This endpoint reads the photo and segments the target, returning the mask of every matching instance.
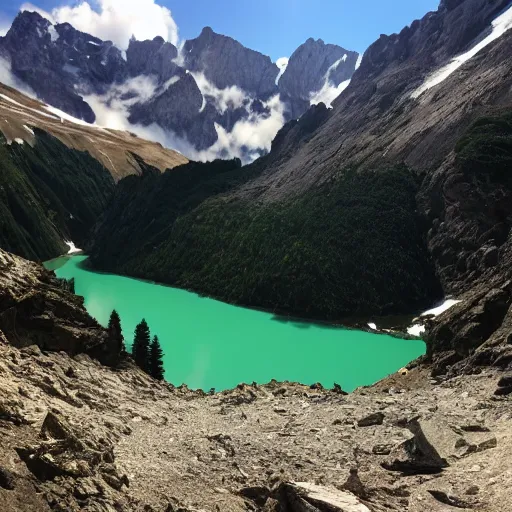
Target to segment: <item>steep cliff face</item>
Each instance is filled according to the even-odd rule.
[[[138,41],[134,38],[131,39],[126,54],[128,72],[132,78],[141,75],[149,75],[153,74],[157,76],[160,82],[164,82],[181,73],[183,74],[183,71],[175,62],[178,56],[178,51],[176,47],[170,43],[164,41],[163,38],[158,36],[152,40]]]
[[[326,44],[321,40],[315,40],[310,38],[294,52],[290,58],[285,71],[279,80],[279,90],[290,103],[291,107],[291,119],[297,119],[308,109],[315,94],[325,87],[336,87],[351,78],[355,70],[359,54],[344,49],[336,45]],[[319,100],[326,101],[321,96]]]
[[[274,201],[298,193],[330,178],[342,165],[363,163],[368,166],[384,162],[403,162],[421,172],[429,172],[440,166],[453,150],[457,141],[476,118],[510,103],[511,78],[508,69],[512,31],[507,31],[472,57],[448,74],[444,66],[452,64],[452,59],[474,48],[491,33],[493,20],[509,5],[508,1],[467,0],[451,10],[443,8],[413,23],[399,34],[383,36],[366,51],[360,67],[355,73],[349,86],[336,101],[327,121],[313,133],[309,139],[294,144],[294,153],[288,158],[273,157],[280,163],[272,162],[258,180],[253,182],[254,196]],[[445,79],[420,95],[415,94],[434,76]],[[248,186],[243,195],[253,193]],[[445,75],[435,75],[441,70]]]
[[[233,39],[216,33],[209,27],[205,27],[197,39],[186,41],[183,50],[184,60],[186,69],[196,72],[203,72],[206,78],[214,84],[218,89],[224,89],[231,86],[235,86],[260,98],[265,99],[272,94],[277,92],[276,81],[279,70],[269,57],[244,47]]]
[[[33,89],[42,100],[78,118],[90,123],[94,123],[95,115],[92,109],[75,89],[79,81],[84,93],[87,89],[99,91],[112,82],[123,70],[125,64],[120,51],[109,42],[104,43],[98,39],[78,31],[67,23],[54,26],[47,20],[34,12],[25,11],[17,16],[11,28],[0,44],[0,52],[9,58],[13,73]]]

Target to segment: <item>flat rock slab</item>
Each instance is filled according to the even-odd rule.
[[[283,484],[288,506],[291,507],[291,512],[314,512],[318,511],[341,512],[373,512],[368,507],[359,500],[356,496],[351,493],[339,490],[333,487],[321,486],[304,482],[291,483]]]

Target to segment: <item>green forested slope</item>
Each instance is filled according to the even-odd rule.
[[[114,182],[109,172],[96,160],[86,153],[70,149],[55,138],[45,132],[37,130],[34,148],[27,143],[7,145],[4,137],[0,135],[0,248],[33,260],[46,260],[67,251],[67,247],[63,242],[64,238],[72,240],[78,245],[83,243],[98,217],[105,208],[114,188]]]
[[[220,172],[222,164],[217,163],[217,172],[197,176],[194,188],[185,192],[175,171],[160,177],[148,174],[145,178],[129,177],[121,182],[96,239],[92,263],[99,268],[173,284],[236,303],[318,318],[335,319],[349,314],[410,312],[429,304],[442,294],[424,243],[424,230],[416,210],[417,183],[409,170],[402,166],[371,171],[342,170],[330,184],[311,190],[299,198],[277,203],[258,204],[218,194],[243,178],[246,169]]]

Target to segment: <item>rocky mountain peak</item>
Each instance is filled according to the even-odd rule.
[[[215,33],[210,27],[205,27],[198,38],[187,41],[184,46],[185,68],[194,72],[203,72],[206,78],[214,84],[217,88],[222,89],[232,86],[236,86],[245,91],[259,96],[266,97],[273,93],[277,92],[275,83],[279,70],[269,57],[258,52],[247,48],[232,38]]]
[[[346,80],[350,79],[354,71],[359,54],[345,49],[337,45],[327,44],[321,39],[316,40],[310,38],[297,49],[290,58],[287,68],[279,82],[279,87],[282,92],[292,97],[300,98],[304,100],[309,100],[311,92],[320,90],[326,81],[336,86]]]
[[[103,104],[106,110],[118,108],[113,118],[123,117],[126,124],[137,121],[144,129],[143,136],[156,138],[161,143],[174,144],[193,158],[241,157],[250,152],[250,160],[270,150],[271,142],[280,126],[289,120],[299,118],[310,106],[323,100],[311,101],[312,95],[323,90],[330,90],[332,98],[336,96],[339,84],[351,78],[358,54],[311,38],[293,54],[287,70],[278,82],[279,68],[269,57],[245,47],[234,39],[217,33],[210,27],[205,27],[197,38],[186,41],[180,49],[159,37],[138,42],[133,36],[126,51],[122,52],[113,43],[79,31],[68,23],[54,25],[37,13],[25,11],[19,14],[5,38],[0,38],[0,52],[11,61],[14,75],[33,89],[39,98],[75,117],[91,123],[96,122],[96,114],[90,106]],[[248,122],[256,132],[271,117],[275,131],[264,134],[258,147],[247,148],[244,142],[231,135],[237,122]],[[219,139],[219,129],[226,131],[225,146],[216,143]],[[198,157],[193,152],[207,151]]]
[[[133,77],[140,75],[156,75],[160,81],[166,81],[176,74],[180,74],[178,65],[175,62],[178,56],[178,51],[176,47],[159,36],[152,40],[138,41],[134,38],[131,39],[126,54],[129,75]]]

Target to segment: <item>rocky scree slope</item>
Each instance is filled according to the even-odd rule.
[[[275,138],[271,153],[243,170],[247,178],[222,195],[215,195],[167,229],[166,241],[141,250],[133,260],[126,262],[108,258],[108,236],[102,236],[94,251],[97,266],[139,275],[170,260],[178,264],[160,274],[161,279],[245,304],[266,305],[275,302],[291,313],[310,314],[302,303],[311,304],[316,292],[341,283],[346,299],[326,294],[319,314],[329,318],[352,312],[418,311],[421,301],[434,303],[443,293],[470,298],[442,318],[463,315],[432,334],[455,363],[496,334],[493,343],[506,346],[499,327],[506,328],[510,296],[508,291],[509,183],[507,172],[511,164],[510,144],[511,78],[509,68],[512,31],[505,31],[460,66],[431,88],[422,87],[454,60],[489,38],[497,19],[510,8],[508,1],[468,0],[442,3],[439,9],[396,34],[382,37],[368,49],[351,83],[330,111],[319,105],[298,120],[288,123]],[[367,201],[357,193],[357,183],[378,183],[374,176],[387,183],[385,187],[368,188]],[[104,226],[104,233],[130,232],[130,220]],[[403,256],[399,259],[378,257],[395,247]],[[358,202],[342,194],[345,183],[350,183]],[[231,256],[236,273],[222,265]],[[365,279],[365,288],[345,284]],[[409,221],[416,229],[400,231]],[[321,226],[312,225],[315,218],[322,219]],[[364,261],[367,274],[356,265]],[[380,293],[386,282],[390,293]],[[142,207],[150,217],[152,207]],[[258,288],[259,282],[266,283],[267,289]],[[199,246],[207,261],[194,248]]]
[[[131,40],[125,55],[111,43],[78,31],[67,23],[54,25],[37,13],[23,11],[16,18],[6,36],[0,39],[0,52],[10,63],[15,76],[30,86],[42,100],[78,118],[91,123],[97,118],[90,98],[100,101],[102,110],[112,108],[112,102],[123,105],[123,111],[118,113],[135,125],[153,127],[154,123],[167,132],[168,139],[179,137],[186,140],[197,151],[208,149],[218,140],[216,124],[229,133],[239,120],[267,119],[272,114],[286,120],[299,117],[310,106],[310,96],[327,85],[334,88],[353,75],[358,54],[333,45],[326,45],[321,41],[307,40],[290,58],[289,67],[278,82],[279,69],[268,57],[244,47],[233,39],[216,33],[207,26],[196,39],[186,41],[180,50],[160,37],[144,41]],[[267,100],[280,94],[282,102],[277,112],[273,112]],[[142,89],[153,89],[149,97],[141,92],[140,80],[144,81]],[[301,83],[295,88],[292,83]]]
[[[319,383],[311,386],[272,382],[265,386],[241,384],[234,390],[211,395],[155,381],[127,362],[112,369],[97,362],[95,355],[115,365],[119,348],[105,345],[105,331],[86,314],[80,298],[70,295],[48,271],[35,264],[0,251],[0,456],[0,505],[3,511],[130,511],[325,512],[444,511],[449,508],[495,512],[508,509],[511,449],[510,366],[507,374],[485,366],[477,368],[481,374],[432,379],[429,368],[419,361],[406,372],[347,395],[339,388],[325,391]]]

